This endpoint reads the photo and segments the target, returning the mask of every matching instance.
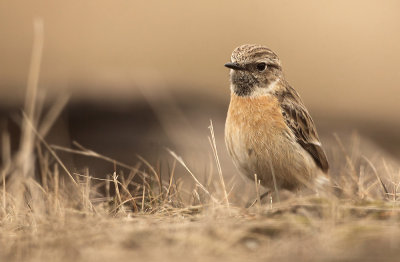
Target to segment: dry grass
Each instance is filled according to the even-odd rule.
[[[47,113],[40,112],[36,97],[43,29],[39,20],[36,24],[35,41],[24,116],[21,124],[22,132],[20,148],[16,154],[11,156],[9,134],[2,133],[2,152],[0,208],[0,261],[107,261],[113,260],[170,261],[185,261],[189,258],[196,261],[242,261],[251,259],[255,261],[279,260],[288,261],[398,261],[400,232],[399,228],[400,208],[397,200],[400,172],[381,159],[368,160],[368,152],[360,151],[359,142],[355,137],[352,145],[344,146],[340,139],[329,147],[334,151],[332,177],[336,186],[335,194],[324,192],[313,194],[282,192],[281,200],[247,208],[234,199],[240,198],[225,184],[211,123],[210,142],[215,159],[218,182],[214,184],[212,177],[206,178],[203,184],[199,178],[203,174],[194,174],[181,157],[171,151],[171,165],[168,173],[162,173],[141,157],[136,166],[129,166],[87,149],[76,143],[76,150],[46,144],[45,136],[67,99],[58,100]],[[61,151],[95,157],[114,164],[116,170],[105,179],[91,177],[88,169],[78,173],[71,173],[63,164],[56,154]],[[191,185],[183,185],[182,175],[189,175],[194,179]],[[184,166],[185,174],[176,175],[177,165]],[[259,183],[255,177],[255,190],[260,198]],[[126,176],[119,172],[122,167],[131,171]]]
[[[397,260],[398,250],[400,208],[396,195],[398,184],[385,182],[391,177],[383,170],[389,167],[378,168],[365,161],[357,167],[356,162],[364,160],[358,155],[345,157],[348,161],[335,176],[340,193],[339,197],[310,194],[289,194],[280,201],[246,208],[238,204],[227,205],[226,201],[237,197],[223,191],[223,186],[219,182],[215,188],[210,184],[201,184],[197,179],[193,183],[192,190],[187,190],[175,172],[177,164],[185,164],[176,154],[170,170],[164,177],[143,159],[134,167],[130,167],[84,148],[73,149],[46,146],[44,141],[39,139],[28,157],[36,159],[30,168],[36,169],[40,175],[40,184],[31,176],[22,177],[24,168],[18,165],[17,158],[12,158],[1,169],[7,183],[2,185],[0,220],[0,260],[9,261],[107,261],[111,259],[128,260],[135,258],[144,261],[182,261],[190,257],[202,261],[241,261],[249,259],[256,261],[274,260],[321,261]],[[55,156],[59,150],[96,157],[115,163],[115,172],[106,179],[90,177],[88,170],[68,176],[61,170]],[[128,176],[117,175],[121,166],[130,169]],[[381,180],[389,192],[384,194]],[[255,190],[260,185],[256,181]]]

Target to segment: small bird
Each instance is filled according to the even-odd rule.
[[[233,51],[230,62],[225,64],[225,67],[230,68],[230,81],[231,97],[225,125],[225,140],[228,151],[236,167],[240,173],[254,180],[255,173],[261,184],[269,190],[280,188],[291,190],[299,189],[305,186],[312,187],[319,177],[326,177],[329,167],[326,155],[322,147],[313,121],[299,95],[288,83],[284,77],[280,60],[276,54],[265,46],[251,44],[247,44],[238,47]]]

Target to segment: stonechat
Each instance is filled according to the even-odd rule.
[[[247,44],[238,47],[233,51],[230,62],[224,65],[230,69],[230,83],[231,95],[225,128],[225,140],[229,154],[240,173],[252,179],[256,174],[262,185],[270,190],[276,187],[291,190],[297,189],[304,185],[313,185],[318,176],[328,172],[329,167],[326,155],[322,147],[313,121],[299,95],[288,83],[284,77],[280,60],[276,54],[268,48],[260,45]]]

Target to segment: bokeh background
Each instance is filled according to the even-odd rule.
[[[224,147],[223,136],[224,119],[229,101],[228,70],[223,67],[235,47],[245,43],[258,43],[268,46],[280,56],[287,79],[301,95],[315,121],[329,156],[334,132],[343,138],[356,131],[362,138],[363,143],[396,159],[400,158],[400,33],[400,2],[395,0],[380,1],[376,0],[332,1],[307,0],[303,1],[183,1],[128,1],[124,0],[104,1],[58,1],[0,0],[0,88],[1,128],[9,130],[13,136],[13,148],[18,146],[18,115],[24,99],[32,47],[34,17],[41,17],[44,22],[44,45],[39,87],[50,102],[59,96],[71,95],[70,103],[46,139],[51,143],[71,147],[71,142],[75,140],[86,147],[129,164],[136,163],[138,153],[154,165],[171,160],[164,148],[171,148],[184,158],[190,167],[198,173],[208,173],[208,163],[213,161],[208,139],[210,119],[213,120],[219,153],[225,175],[236,174]],[[64,159],[72,169],[90,165],[94,173],[102,174],[113,171],[112,165],[65,154]]]

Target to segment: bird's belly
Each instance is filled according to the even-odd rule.
[[[252,179],[257,175],[263,185],[270,188],[274,186],[273,174],[278,187],[291,188],[298,186],[300,180],[309,180],[311,173],[313,163],[311,157],[306,154],[304,150],[296,141],[290,130],[286,125],[276,102],[272,97],[261,101],[253,100],[251,104],[245,103],[237,104],[238,101],[231,102],[226,122],[225,131],[225,138],[228,150],[232,158],[235,165],[242,174]]]
[[[227,135],[231,138],[226,141],[229,152],[235,165],[241,173],[251,179],[254,179],[254,175],[257,174],[258,179],[260,179],[263,185],[269,187],[273,186],[273,173],[275,176],[275,180],[279,186],[290,182],[290,178],[292,175],[288,166],[296,155],[296,150],[291,141],[282,134],[282,135],[271,137],[265,136],[262,138],[255,134],[251,138],[245,129],[236,128],[236,129],[227,130]]]

